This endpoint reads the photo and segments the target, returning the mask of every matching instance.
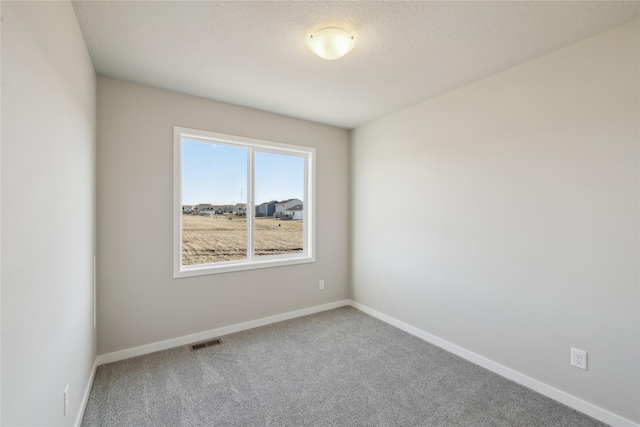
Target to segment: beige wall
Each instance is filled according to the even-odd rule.
[[[626,418],[640,421],[639,280],[639,33],[636,21],[356,129],[352,141],[352,297],[358,302]],[[589,370],[585,372],[568,365],[571,346],[589,351]],[[384,207],[403,205],[402,213]]]
[[[98,354],[104,354],[273,315],[340,300],[348,297],[348,191],[349,133],[344,130],[116,80],[99,77],[98,85]],[[317,160],[317,263],[178,279],[172,279],[172,215],[173,173],[172,164],[173,125],[293,144],[315,147]],[[318,292],[319,279],[325,279],[326,289]],[[147,206],[146,212],[131,206]]]
[[[8,2],[2,1],[1,166],[2,350],[1,366],[2,426],[69,426],[75,423],[96,357],[93,305],[93,256],[95,247],[95,151],[96,77],[70,2]],[[63,391],[69,383],[69,414],[63,418]]]
[[[98,351],[99,355],[347,298],[349,294],[361,303],[631,420],[639,421],[640,380],[639,247],[639,64],[638,22],[624,26],[353,130],[350,156],[348,131],[106,78],[96,79],[71,6],[66,2],[2,2],[1,280],[2,284],[2,425],[73,425],[96,357],[96,333],[93,327],[92,259],[95,248],[95,113],[98,105]],[[317,263],[180,279],[172,279],[172,129],[175,125],[314,147],[317,151]],[[571,345],[590,352],[587,373],[568,366]],[[62,391],[70,384],[70,412],[62,417]],[[131,206],[157,207],[146,214]],[[317,291],[319,279],[325,280],[326,291]],[[418,220],[407,221],[406,206]],[[403,213],[384,208],[401,205]]]

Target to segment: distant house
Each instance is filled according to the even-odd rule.
[[[198,212],[198,215],[204,216],[206,215],[211,216],[216,214],[215,208],[213,207],[206,207]]]
[[[212,208],[214,214],[223,214],[224,212],[224,207],[221,205],[214,205],[210,208]]]
[[[204,212],[208,209],[210,209],[212,205],[210,204],[198,204],[196,208],[196,212],[199,214],[204,214]]]
[[[234,206],[232,205],[222,205],[221,208],[223,211],[223,213],[232,213],[234,210]]]
[[[303,204],[300,204],[293,206],[285,210],[284,215],[285,213],[285,218],[288,218],[294,220],[302,220],[304,217],[304,213]]]
[[[235,205],[232,212],[238,216],[246,216],[246,203],[239,203]]]
[[[193,208],[195,208],[198,215],[212,215],[221,214],[223,213],[222,208],[221,206],[216,206],[209,204],[200,204]]]
[[[280,217],[284,215],[287,209],[297,205],[302,205],[303,201],[293,198],[295,199],[290,199],[286,200],[276,203],[275,207],[274,216],[276,217]]]
[[[256,216],[263,217],[273,216],[275,212],[275,207],[278,202],[274,200],[275,201],[266,202],[256,206]]]
[[[197,206],[189,205],[183,205],[182,208],[182,213],[185,214],[191,214],[195,211],[196,207]]]

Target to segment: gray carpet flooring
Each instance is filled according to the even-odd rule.
[[[223,344],[194,351],[185,346],[100,366],[97,372],[81,426],[427,426],[600,426],[604,424],[350,307],[345,307],[222,337]]]

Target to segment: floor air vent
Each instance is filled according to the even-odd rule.
[[[210,341],[193,344],[189,346],[192,352],[193,351],[198,350],[204,348],[222,344],[222,340],[218,338],[219,339],[210,340]]]

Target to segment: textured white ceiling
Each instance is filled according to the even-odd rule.
[[[346,128],[351,128],[460,87],[482,78],[640,17],[640,3],[604,1],[458,2],[337,2],[101,1],[75,1],[74,7],[97,73],[102,75]],[[355,35],[355,48],[346,56],[333,62],[320,59],[308,49],[306,39],[310,33],[328,26],[340,26]]]

